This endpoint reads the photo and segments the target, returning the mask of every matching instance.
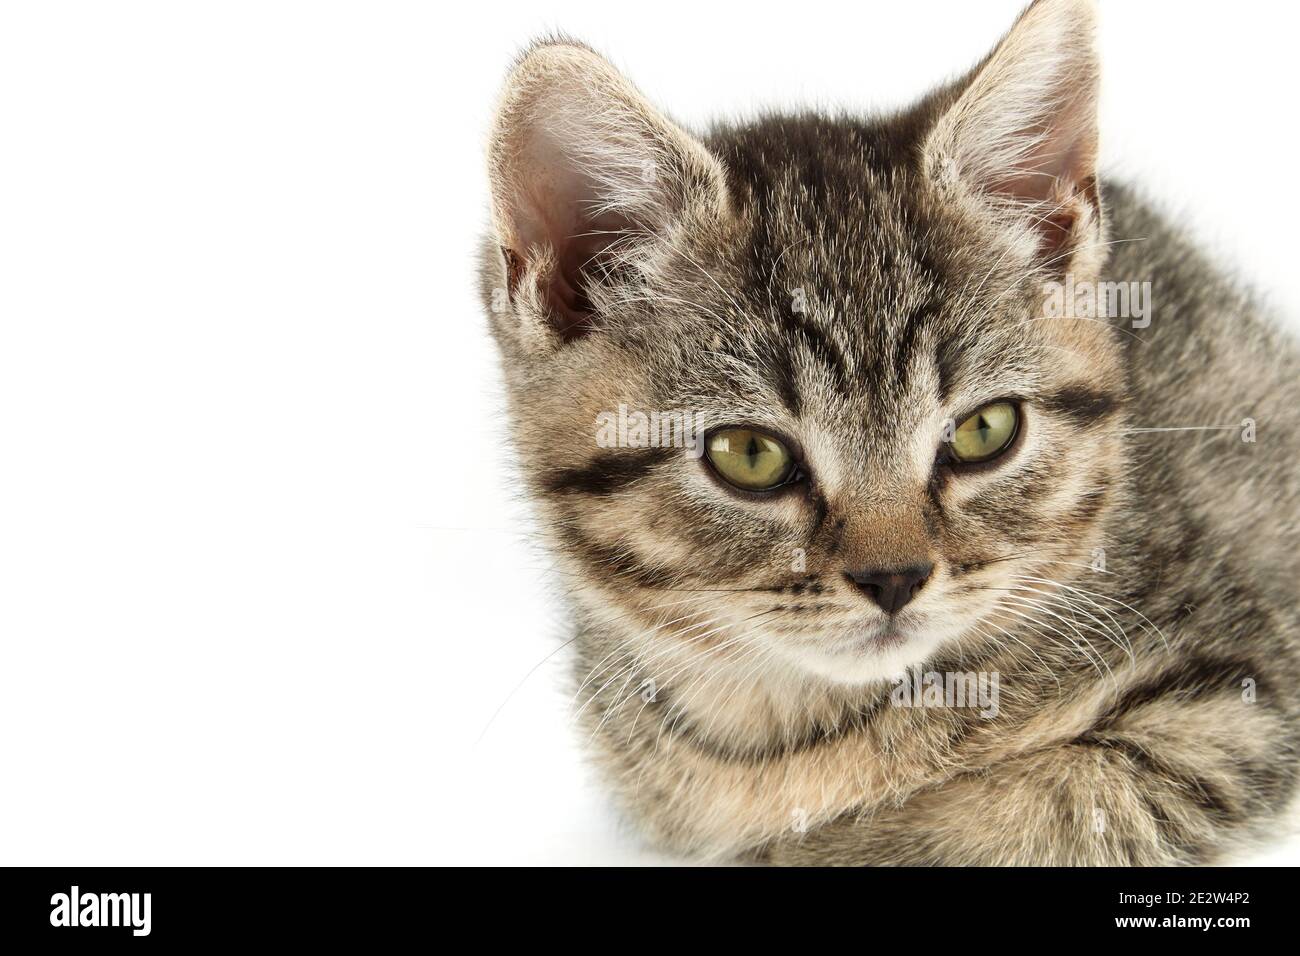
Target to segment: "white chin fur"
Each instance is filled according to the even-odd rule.
[[[928,659],[944,642],[947,635],[935,633],[922,633],[911,637],[901,643],[887,646],[873,645],[864,649],[836,648],[832,645],[824,649],[805,647],[782,647],[782,653],[795,667],[806,673],[832,683],[843,685],[860,685],[883,681],[897,681],[906,676],[908,672]]]

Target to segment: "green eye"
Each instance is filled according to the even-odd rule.
[[[959,424],[955,431],[950,445],[954,458],[959,461],[969,463],[986,461],[996,457],[1008,447],[1015,436],[1018,426],[1018,411],[1012,403],[999,402],[985,406]]]
[[[728,428],[716,431],[709,436],[706,451],[709,460],[720,476],[736,487],[751,491],[769,490],[785,483],[795,471],[794,458],[782,443],[760,432],[745,428]]]

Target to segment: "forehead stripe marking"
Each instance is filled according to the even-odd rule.
[[[926,303],[912,311],[905,320],[902,330],[895,342],[892,359],[893,363],[894,379],[900,386],[908,382],[908,373],[911,369],[913,357],[919,339],[922,333],[929,325],[929,320],[938,314],[939,308],[933,303]]]
[[[819,329],[802,313],[792,312],[789,316],[789,327],[802,343],[807,352],[829,370],[835,387],[842,392],[846,391],[849,378],[848,366],[843,352],[826,334]],[[797,387],[795,369],[791,361],[790,350],[776,358],[779,389],[792,415],[798,417],[802,409],[802,399]]]

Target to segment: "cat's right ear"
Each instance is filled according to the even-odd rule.
[[[583,45],[562,41],[535,44],[512,68],[499,104],[489,147],[493,223],[506,295],[525,336],[557,346],[598,328],[601,305],[610,289],[638,271],[651,272],[670,231],[689,218],[720,220],[727,205],[723,168],[703,145],[650,105],[610,63]]]

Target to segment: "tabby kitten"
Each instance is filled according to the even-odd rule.
[[[714,858],[829,864],[1168,864],[1215,860],[1275,825],[1296,783],[1300,670],[1295,604],[1300,426],[1297,350],[1215,266],[1126,187],[1096,179],[1098,64],[1091,2],[1038,0],[976,69],[895,116],[775,115],[693,136],[658,111],[600,56],[571,40],[539,41],[510,71],[491,139],[492,231],[483,249],[482,290],[504,367],[518,459],[574,607],[580,723],[621,806],[661,845]],[[1116,315],[1116,291],[1149,289],[1146,313]],[[1089,309],[1081,290],[1112,289],[1103,308]]]

